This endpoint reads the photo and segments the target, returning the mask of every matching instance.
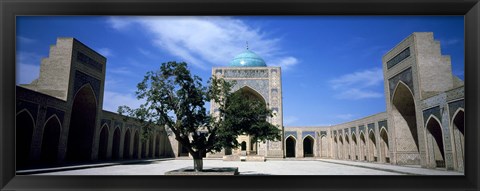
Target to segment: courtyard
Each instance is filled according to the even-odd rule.
[[[399,166],[395,165],[361,162],[326,159],[317,159],[291,160],[287,159],[269,160],[265,162],[248,162],[224,161],[216,159],[206,159],[204,162],[204,168],[215,167],[238,167],[240,175],[463,175],[463,173],[451,171],[447,171],[443,169],[427,169],[414,166]],[[163,175],[169,171],[193,166],[193,160],[185,158],[183,159],[165,159],[143,160],[133,162],[111,163],[101,163],[93,165],[83,166],[62,167],[55,169],[39,169],[26,171],[22,172],[26,174],[43,175]]]

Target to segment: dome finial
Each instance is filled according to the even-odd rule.
[[[246,49],[249,50],[248,43],[248,41],[246,41]]]

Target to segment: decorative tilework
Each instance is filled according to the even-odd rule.
[[[57,116],[60,121],[61,124],[63,124],[64,116],[65,112],[56,108],[50,107],[48,107],[46,113],[46,118],[44,119],[48,119],[50,116],[55,115]]]
[[[423,111],[424,124],[426,124],[429,116],[432,115],[433,115],[439,119],[441,122],[442,118],[442,117],[440,113],[440,109],[439,106],[437,106],[432,108],[431,108]],[[426,128],[426,125],[425,126]]]
[[[30,112],[30,113],[32,116],[34,121],[38,120],[37,119],[38,109],[39,105],[38,104],[25,101],[22,101],[17,99],[16,108],[16,112],[18,112],[24,109],[25,109]]]
[[[312,138],[315,138],[315,132],[313,131],[303,131],[302,134],[302,138],[304,138],[308,135],[312,136]]]
[[[390,96],[391,99],[393,99],[393,94],[397,84],[400,81],[404,82],[412,91],[414,90],[413,83],[412,72],[411,68],[409,68],[396,75],[388,80],[389,84]],[[414,94],[415,94],[415,92],[411,92]]]
[[[77,70],[76,69],[75,73],[74,92],[76,92],[84,85],[88,83],[91,85],[98,103],[100,91],[100,80],[99,80],[84,73]]]
[[[285,136],[283,137],[288,138],[288,136],[293,136],[296,140],[297,138],[297,132],[295,131],[285,131]]]
[[[407,48],[398,54],[388,61],[387,62],[387,69],[389,69],[402,61],[410,56],[410,49],[408,46]]]
[[[454,102],[448,103],[449,109],[450,120],[451,119],[453,119],[453,115],[454,115],[458,108],[465,108],[464,105],[464,100],[462,99],[463,100],[459,100]]]
[[[388,132],[388,125],[387,120],[382,120],[384,121],[379,121],[378,123],[378,127],[381,128],[382,126],[385,127],[385,128]]]
[[[95,60],[89,57],[81,52],[77,52],[77,60],[82,63],[89,67],[90,67],[100,72],[102,72],[102,64],[101,64]]]

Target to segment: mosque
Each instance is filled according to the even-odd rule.
[[[464,171],[464,82],[452,74],[450,57],[441,54],[440,42],[435,40],[432,32],[415,32],[408,36],[382,57],[386,111],[346,123],[328,126],[294,127],[283,127],[283,117],[281,67],[268,66],[262,58],[248,49],[233,58],[228,66],[212,68],[212,75],[231,81],[237,81],[232,91],[244,91],[250,96],[266,103],[275,115],[267,120],[283,132],[280,141],[252,142],[247,134],[237,138],[242,147],[236,149],[226,149],[219,153],[207,154],[206,158],[222,158],[226,160],[235,160],[249,156],[254,160],[266,160],[276,158],[306,158],[319,159],[323,158],[403,165],[414,165],[426,168],[442,168],[447,170]],[[74,38],[58,38],[56,44],[50,47],[49,57],[42,60],[39,78],[28,84],[16,86],[16,119],[17,169],[25,169],[33,166],[86,161],[117,160],[174,157],[189,157],[186,151],[164,127],[157,127],[154,134],[145,141],[140,141],[141,129],[138,124],[119,115],[102,109],[105,80],[106,58]],[[212,101],[211,111],[214,116],[218,111],[218,106]]]

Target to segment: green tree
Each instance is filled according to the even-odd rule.
[[[162,64],[159,70],[147,72],[142,82],[138,84],[136,94],[138,99],[146,101],[138,107],[133,109],[126,106],[120,106],[118,112],[137,119],[142,125],[145,138],[152,133],[155,126],[164,126],[170,129],[179,143],[186,148],[194,160],[194,171],[203,171],[203,154],[208,153],[218,152],[225,148],[236,148],[240,145],[235,139],[240,135],[247,134],[251,136],[253,141],[280,140],[280,130],[275,126],[267,122],[267,118],[272,116],[272,111],[268,109],[264,102],[253,99],[246,99],[242,90],[231,94],[231,88],[233,84],[221,79],[214,77],[210,79],[208,87],[204,86],[200,77],[191,74],[186,63],[168,62]],[[212,101],[219,105],[219,113],[212,115],[206,110],[205,103]]]

